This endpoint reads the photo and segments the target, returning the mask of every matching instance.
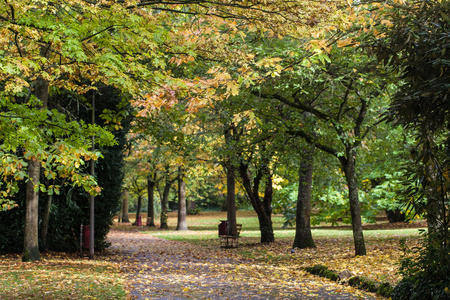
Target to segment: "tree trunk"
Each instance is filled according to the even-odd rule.
[[[261,243],[269,243],[274,242],[273,223],[272,225],[271,215],[272,211],[271,207],[272,197],[272,176],[269,174],[266,183],[264,197],[262,202],[259,196],[259,184],[262,177],[263,172],[260,170],[253,180],[253,186],[252,186],[248,168],[248,165],[241,163],[239,170],[241,178],[242,178],[244,187],[252,205],[252,206],[257,214],[260,226],[261,238]]]
[[[358,193],[358,188],[356,176],[356,151],[353,149],[347,149],[347,158],[343,157],[339,158],[344,171],[348,187],[350,208],[351,215],[352,221],[352,226],[354,242],[355,250],[355,256],[361,256],[366,255],[366,251],[362,228],[361,211]]]
[[[40,261],[40,256],[38,242],[38,223],[39,217],[38,213],[39,201],[39,188],[35,193],[35,187],[40,185],[40,162],[37,158],[28,159],[28,180],[26,187],[26,204],[24,237],[24,246],[22,259],[24,262],[31,261]],[[36,81],[36,85],[34,93],[37,98],[42,101],[41,109],[47,109],[48,99],[49,85],[48,81],[40,77]],[[46,49],[42,48],[41,53],[42,56],[46,56]]]
[[[405,222],[406,218],[406,216],[400,209],[397,209],[393,210],[386,210],[386,215],[389,221],[389,223],[404,222]]]
[[[174,181],[171,181],[168,174],[167,173],[165,182],[166,181],[163,193],[163,196],[161,200],[161,206],[160,225],[160,229],[169,229],[168,224],[168,206],[170,191],[171,186],[173,182]]]
[[[138,220],[140,216],[141,206],[142,200],[142,196],[140,195],[138,195],[137,207],[136,214],[135,223],[132,225],[138,225]]]
[[[305,149],[300,162],[299,173],[299,183],[296,214],[296,228],[295,237],[293,245],[293,248],[298,248],[302,249],[307,248],[316,248],[312,235],[310,222],[311,204],[311,191],[313,175],[313,157],[314,153],[313,149]]]
[[[190,214],[196,214],[196,202],[192,200],[187,200],[187,212],[188,216]]]
[[[235,191],[236,180],[235,175],[235,168],[230,162],[226,168],[227,176],[227,218],[228,224],[227,231],[228,229],[227,235],[236,235],[236,227],[237,221],[235,200],[236,196]]]
[[[40,169],[40,161],[36,159],[28,160],[28,181],[26,187],[26,208],[25,217],[24,240],[24,247],[22,261],[26,262],[33,261],[40,261],[40,256],[38,242],[38,212],[39,190],[35,191],[35,187],[39,185]]]
[[[272,204],[273,194],[272,181],[272,177],[270,174],[266,182],[264,197],[263,202],[263,211],[262,218],[258,216],[260,226],[261,236],[261,243],[270,243],[275,241],[273,229],[273,225],[271,217],[272,215]]]
[[[123,198],[122,215],[122,223],[128,223],[130,222],[129,217],[128,209],[129,203],[129,195],[127,190],[124,190],[123,194]]]
[[[147,226],[151,227],[155,227],[155,223],[154,221],[155,217],[154,206],[154,195],[155,183],[154,179],[149,176],[147,183],[148,203],[148,211],[147,222]]]
[[[260,243],[270,243],[274,242],[275,238],[274,239],[273,224],[271,218],[264,214],[260,215],[258,215],[258,219],[259,223],[261,236]]]
[[[48,234],[49,220],[51,211],[52,199],[52,195],[48,195],[47,200],[45,204],[45,208],[44,213],[42,220],[41,231],[41,237],[43,244],[42,248],[46,251],[48,248]]]
[[[184,174],[183,170],[180,166],[179,168],[178,181],[178,204],[179,202],[178,209],[178,221],[176,230],[180,231],[184,231],[188,230],[186,215],[187,215],[186,210],[186,202],[185,189]]]
[[[445,212],[444,195],[441,195],[442,188],[441,185],[442,177],[440,180],[438,177],[439,169],[435,167],[440,163],[434,161],[434,159],[430,159],[433,163],[426,166],[426,175],[429,179],[429,182],[426,188],[427,200],[426,210],[426,214],[428,233],[431,239],[435,239],[442,231],[444,224]]]
[[[236,235],[236,226],[237,222],[236,209],[236,182],[235,167],[233,164],[231,156],[227,156],[228,160],[225,167],[227,176],[227,195],[226,199],[227,217],[228,224],[227,227],[227,235]],[[224,135],[226,144],[230,147],[233,147],[233,142],[236,137],[233,137],[233,133],[237,133],[235,131],[235,125],[231,125],[225,130]]]

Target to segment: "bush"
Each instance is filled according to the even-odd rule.
[[[376,291],[377,294],[382,296],[385,297],[390,297],[392,293],[393,289],[393,288],[390,283],[381,283]]]
[[[450,247],[442,245],[438,236],[424,234],[422,246],[409,249],[403,243],[404,258],[401,262],[400,272],[404,278],[394,289],[392,295],[392,299],[408,299],[415,300],[424,299],[441,300],[450,299],[450,295],[449,291],[450,285]]]

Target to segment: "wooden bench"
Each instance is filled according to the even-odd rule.
[[[242,228],[242,224],[236,224],[236,229],[233,235],[219,235],[220,243],[221,247],[224,248],[237,248],[239,243],[240,233]]]

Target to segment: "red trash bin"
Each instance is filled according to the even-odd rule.
[[[219,222],[221,222],[218,226],[219,236],[223,236],[228,234],[227,233],[228,221],[226,220],[222,220]]]
[[[139,215],[136,221],[136,225],[138,226],[142,226],[142,220],[141,215]]]

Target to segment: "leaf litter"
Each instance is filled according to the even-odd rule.
[[[311,275],[302,270],[299,265],[273,263],[273,261],[248,258],[240,254],[234,249],[224,249],[219,247],[218,240],[216,245],[206,246],[194,245],[186,242],[166,240],[136,231],[125,232],[116,230],[112,230],[109,235],[109,239],[112,245],[109,250],[111,255],[109,259],[116,261],[120,266],[126,278],[130,299],[376,299],[375,295]]]

